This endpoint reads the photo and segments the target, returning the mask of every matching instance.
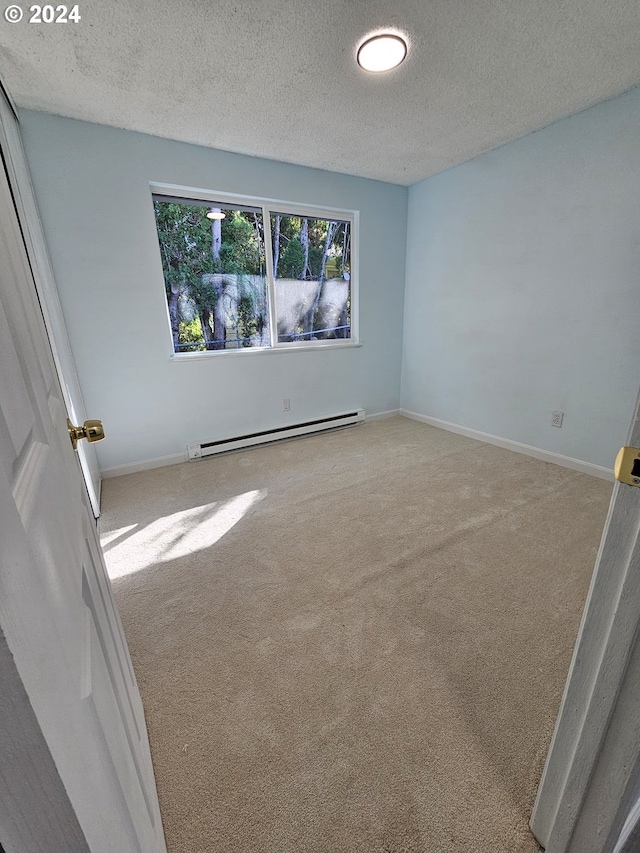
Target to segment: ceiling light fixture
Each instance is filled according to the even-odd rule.
[[[220,210],[216,209],[211,209],[206,215],[208,219],[215,220],[223,220],[227,215]]]
[[[407,55],[407,42],[399,35],[391,33],[379,33],[365,40],[360,46],[357,52],[357,63],[365,70],[371,72],[384,72],[400,65]]]

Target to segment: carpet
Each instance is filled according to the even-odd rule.
[[[539,849],[527,825],[559,704],[612,490],[607,482],[399,417],[349,429],[105,480],[101,537],[144,704],[169,853],[532,853]]]

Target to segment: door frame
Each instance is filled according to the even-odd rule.
[[[10,95],[0,79],[0,143],[2,155],[25,245],[53,357],[69,418],[81,425],[88,418],[71,348],[57,288],[20,134],[17,112]],[[87,442],[78,444],[78,458],[95,518],[99,518],[101,480],[100,471],[95,448]]]
[[[640,488],[616,482],[554,732],[533,810],[530,825],[535,836],[548,853],[608,853],[613,850],[637,801],[640,781],[640,717],[637,710],[637,699],[640,688]],[[627,446],[640,447],[640,393],[627,437]]]

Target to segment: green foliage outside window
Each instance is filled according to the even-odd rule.
[[[305,261],[303,248],[299,238],[291,238],[287,244],[282,254],[278,268],[278,274],[280,278],[298,279],[302,276]]]
[[[154,206],[175,353],[271,345],[267,291],[265,236],[262,210],[258,208],[235,209],[209,202],[167,201],[155,195]],[[319,219],[271,213],[270,220],[274,279],[279,283],[272,297],[276,300],[277,338],[280,342],[350,338],[350,223],[346,221]],[[206,215],[210,212],[217,214],[212,219]]]

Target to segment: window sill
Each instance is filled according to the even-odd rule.
[[[294,344],[276,347],[258,347],[222,350],[201,351],[191,353],[173,354],[169,356],[169,361],[173,363],[187,363],[195,360],[225,357],[241,357],[270,354],[269,355],[295,352],[331,351],[361,348],[363,343],[352,341],[338,343]]]

